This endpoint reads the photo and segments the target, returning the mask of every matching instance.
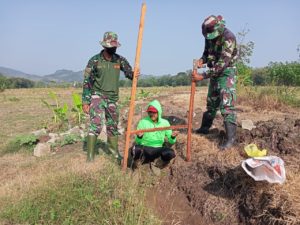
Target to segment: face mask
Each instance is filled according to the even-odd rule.
[[[107,54],[108,52],[111,56],[112,55],[116,53],[116,49],[118,48],[114,47],[112,48],[106,48]]]

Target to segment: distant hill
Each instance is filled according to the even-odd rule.
[[[49,80],[57,82],[75,82],[73,81],[82,82],[83,80],[83,71],[73,72],[75,71],[63,69],[61,70],[57,70],[55,73],[44,76],[43,78]]]
[[[34,81],[42,81],[46,83],[49,82],[53,81],[58,83],[65,82],[75,82],[73,81],[79,82],[83,82],[83,71],[79,71],[75,72],[76,71],[68,70],[64,69],[58,70],[52,74],[44,75],[46,76],[41,76],[30,74],[20,71],[9,68],[3,67],[0,66],[0,74],[1,74],[7,77],[16,77],[25,78]],[[143,79],[151,77],[156,77],[158,76],[151,75],[147,75],[141,74],[139,78],[139,79]],[[120,79],[126,79],[123,73],[121,73]]]
[[[16,77],[25,78],[34,81],[40,81],[47,82],[54,81],[59,83],[62,82],[75,82],[73,81],[82,82],[83,80],[83,71],[73,72],[75,71],[63,69],[61,70],[57,70],[55,73],[43,76],[41,76],[30,74],[24,72],[9,68],[4,67],[0,67],[0,73],[5,76],[8,77]]]
[[[36,75],[29,74],[16,70],[10,68],[2,67],[0,65],[0,73],[5,76],[8,77],[17,77],[24,78],[35,81],[39,81],[43,80],[43,77]]]

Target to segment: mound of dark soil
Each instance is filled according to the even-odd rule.
[[[233,168],[217,163],[194,162],[185,167],[174,164],[171,169],[170,183],[176,186],[179,191],[185,194],[191,206],[199,212],[211,224],[240,224],[255,225],[276,224],[281,225],[288,224],[289,218],[295,218],[295,215],[290,208],[290,202],[284,194],[279,193],[274,190],[275,186],[269,185],[264,182],[256,182],[245,173],[240,166]]]
[[[237,139],[240,144],[245,145],[251,143],[257,144],[260,148],[264,148],[270,151],[274,151],[276,153],[297,155],[299,158],[300,150],[300,119],[288,119],[287,117],[284,121],[280,121],[272,120],[264,122],[264,121],[259,122],[256,124],[256,128],[250,131],[246,130],[242,130],[237,133]]]

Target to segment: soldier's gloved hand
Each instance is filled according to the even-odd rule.
[[[89,104],[83,104],[82,107],[84,113],[89,114],[90,107]]]
[[[197,65],[198,68],[202,68],[203,64],[203,59],[199,59]]]
[[[141,69],[137,68],[136,78],[138,79],[140,75],[140,70]],[[134,70],[132,73],[134,74]]]
[[[200,81],[204,79],[204,78],[203,74],[194,73],[193,71],[192,76],[192,80],[196,82],[196,81]]]

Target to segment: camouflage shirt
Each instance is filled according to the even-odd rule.
[[[203,73],[205,78],[217,77],[222,76],[224,70],[228,67],[234,66],[237,56],[237,47],[235,35],[228,29],[226,27],[224,31],[219,37],[211,40],[205,40],[205,47],[202,58],[204,64],[205,62],[209,68],[209,70]]]
[[[107,62],[103,55],[103,49],[100,53],[94,56],[89,60],[84,72],[83,91],[82,96],[82,100],[83,104],[90,104],[91,100],[91,96],[93,91],[93,85],[95,81],[96,78],[100,76],[97,66],[100,62]],[[133,76],[132,68],[127,60],[123,57],[117,54],[113,54],[112,59],[108,62],[115,63],[119,63],[120,65],[120,70],[124,72],[125,76],[126,77],[131,80],[132,80]],[[110,85],[114,85],[118,87],[120,85],[117,83],[113,84],[108,84]]]

